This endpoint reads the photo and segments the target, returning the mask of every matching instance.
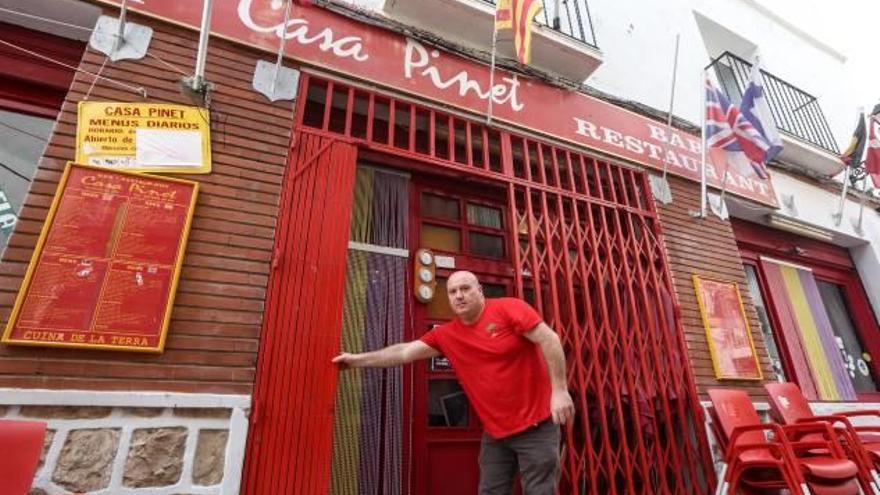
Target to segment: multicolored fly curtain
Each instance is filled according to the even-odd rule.
[[[786,342],[797,379],[806,397],[813,400],[856,400],[856,394],[844,365],[839,347],[812,271],[806,268],[762,257],[761,263],[780,320],[781,330]]]
[[[365,352],[403,341],[406,294],[406,257],[376,251],[389,252],[388,248],[406,249],[407,229],[407,177],[361,166],[356,177],[350,245],[348,254],[342,335],[342,347],[347,352]],[[336,402],[331,477],[331,493],[335,495],[399,495],[404,482],[401,478],[402,454],[402,370],[398,367],[389,369],[357,369],[340,373]]]

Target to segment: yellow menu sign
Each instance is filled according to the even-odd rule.
[[[96,166],[134,172],[146,172],[200,174],[211,173],[210,126],[210,114],[205,108],[171,104],[96,102],[85,101],[78,104],[77,134],[76,139],[77,149],[76,162]]]

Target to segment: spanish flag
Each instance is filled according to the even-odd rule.
[[[531,49],[532,27],[535,17],[543,8],[541,0],[497,0],[495,26],[497,30],[512,29],[515,49],[518,60],[524,64],[529,64],[531,59]]]

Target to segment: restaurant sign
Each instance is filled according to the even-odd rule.
[[[288,22],[284,22],[284,3],[270,0],[236,0],[214,3],[212,31],[222,37],[274,52],[282,39],[288,56],[303,63],[418,96],[484,116],[492,99],[493,119],[638,163],[653,169],[669,168],[670,173],[696,181],[700,180],[700,137],[678,130],[667,131],[663,124],[580,92],[567,90],[501,70],[497,71],[491,87],[488,67],[380,27],[356,21],[322,8],[294,5]],[[772,206],[778,206],[771,181],[757,177],[748,164],[710,162],[707,167],[709,185],[720,189],[725,174],[728,192]],[[145,0],[128,8],[179,24],[194,27],[200,24],[201,3],[172,0]],[[119,0],[101,0],[118,6]]]
[[[113,169],[140,172],[199,174],[211,173],[210,130],[210,117],[206,108],[169,104],[82,101],[78,105],[77,133],[76,140],[77,149],[76,162]]]
[[[124,172],[68,163],[62,178],[1,341],[12,344],[160,352],[163,348],[199,184],[189,181]]]

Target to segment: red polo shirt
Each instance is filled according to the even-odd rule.
[[[450,361],[465,392],[489,435],[497,439],[518,433],[550,417],[551,386],[546,362],[539,347],[521,334],[535,328],[543,319],[526,302],[513,298],[486,299],[486,305],[478,321],[468,326],[457,319],[436,327],[421,337],[421,341],[443,353]]]

